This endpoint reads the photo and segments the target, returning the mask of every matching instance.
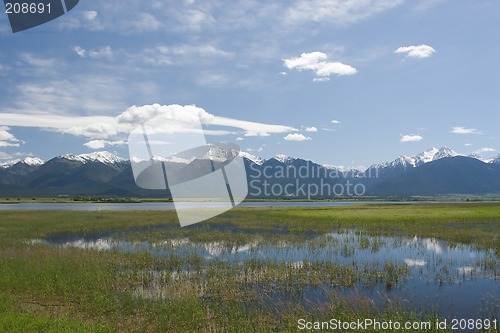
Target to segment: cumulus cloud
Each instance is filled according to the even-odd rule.
[[[456,134],[474,134],[479,135],[483,134],[482,132],[478,130],[473,128],[457,127],[453,127],[451,131],[449,132]]]
[[[102,149],[106,147],[106,146],[123,145],[127,143],[123,141],[115,141],[97,140],[92,140],[84,144],[87,147],[91,149]]]
[[[400,47],[394,52],[397,53],[406,53],[408,57],[419,58],[426,58],[431,56],[435,51],[435,49],[430,46],[423,44],[422,45],[414,46],[410,46]]]
[[[339,124],[342,123],[338,120],[332,120],[331,122],[334,124]]]
[[[215,117],[203,109],[193,105],[187,105],[183,106],[175,104],[171,105],[161,105],[156,103],[151,105],[135,106],[130,107],[124,112],[117,117],[118,123],[140,124],[157,117],[161,117],[166,120],[188,124],[188,125],[197,124],[198,122],[207,123]]]
[[[299,57],[284,59],[283,58],[284,66],[290,69],[296,69],[300,71],[305,70],[312,70],[316,75],[315,81],[323,81],[328,80],[331,75],[343,76],[356,74],[357,72],[356,68],[339,62],[330,62],[326,61],[328,56],[324,53],[315,51],[317,52],[303,53]]]
[[[314,127],[307,127],[305,130],[308,132],[317,132],[318,130],[317,128],[313,126]]]
[[[284,137],[285,140],[288,141],[307,141],[312,139],[309,137],[304,136],[303,134],[295,133],[291,133]]]
[[[415,134],[411,134],[409,135],[402,135],[400,141],[400,142],[404,143],[411,142],[417,142],[423,140],[423,137],[419,135]]]
[[[118,123],[135,124],[140,124],[154,118],[159,117],[167,121],[174,122],[178,125],[192,126],[201,121],[202,124],[231,127],[242,129],[245,136],[268,136],[272,134],[296,131],[297,129],[288,126],[267,124],[247,121],[223,117],[215,116],[196,106],[192,105],[180,106],[182,105],[166,105],[152,104],[154,105],[133,106],[117,117]],[[221,134],[226,134],[229,132],[224,132]]]

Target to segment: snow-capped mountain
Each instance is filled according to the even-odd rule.
[[[439,149],[433,157],[432,161],[438,160],[444,158],[457,156],[461,156],[463,155],[459,154],[456,152],[447,147],[443,147]]]
[[[415,163],[417,166],[423,164],[427,163],[432,161],[437,154],[441,151],[436,148],[431,148],[414,156],[416,163]]]
[[[33,166],[35,167],[44,164],[43,160],[37,157],[25,157],[27,158],[13,160],[1,163],[0,166],[2,168],[9,168],[19,163],[24,164],[29,166]]]
[[[211,160],[215,162],[227,162],[232,160],[239,155],[239,150],[231,144],[218,144],[212,146],[207,153],[200,158],[204,160]]]
[[[242,157],[247,159],[256,164],[260,166],[261,165],[265,162],[265,160],[261,158],[251,154],[247,152],[244,152],[240,151],[239,155]]]
[[[297,158],[290,157],[284,154],[279,154],[275,156],[272,158],[280,162],[285,164],[289,164],[295,160]]]
[[[90,162],[99,162],[105,164],[110,164],[123,163],[128,161],[108,151],[98,151],[100,152],[95,152],[87,154],[74,155],[72,154],[66,154],[60,157],[60,158],[68,160],[82,162],[80,163],[86,164]]]
[[[457,156],[463,156],[447,147],[443,147],[439,149],[435,148],[429,149],[414,156],[410,157],[406,156],[402,156],[392,161],[379,164],[372,165],[369,169],[381,169],[408,168],[412,168],[417,167],[424,164],[444,158],[452,157]]]

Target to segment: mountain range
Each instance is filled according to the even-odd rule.
[[[492,159],[484,159],[477,155],[463,156],[446,147],[440,149],[432,148],[412,157],[402,156],[392,161],[373,165],[366,169],[349,169],[328,165],[323,165],[304,159],[286,156],[281,154],[266,160],[245,152],[239,152],[245,163],[249,188],[249,197],[260,198],[329,198],[337,196],[367,195],[371,196],[398,197],[459,194],[469,195],[500,194],[500,155]],[[112,153],[103,151],[89,154],[76,155],[68,154],[56,157],[46,162],[34,157],[0,164],[0,197],[60,196],[109,196],[132,197],[170,197],[169,190],[147,190],[140,188],[135,184],[130,161]],[[199,159],[185,159],[177,157],[169,160],[160,159],[167,167],[180,168],[200,162]],[[208,155],[217,157],[221,152],[210,151]]]

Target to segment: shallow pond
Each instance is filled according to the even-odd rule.
[[[417,311],[435,311],[440,317],[455,318],[499,318],[500,309],[500,262],[493,252],[479,251],[468,245],[451,245],[439,239],[372,236],[352,230],[337,230],[331,233],[318,235],[311,233],[299,241],[287,242],[286,238],[273,242],[254,235],[251,242],[244,244],[227,241],[213,242],[193,242],[188,238],[177,238],[155,243],[126,241],[114,232],[80,236],[56,236],[31,242],[50,244],[64,248],[73,247],[91,250],[132,252],[145,251],[156,256],[179,257],[187,263],[194,257],[198,262],[198,269],[188,263],[174,270],[154,269],[141,272],[143,283],[133,290],[134,296],[160,299],[169,297],[168,286],[175,279],[190,279],[196,275],[201,282],[207,275],[208,267],[214,263],[222,263],[229,267],[234,267],[234,274],[239,275],[259,293],[264,292],[258,290],[267,288],[266,295],[271,302],[281,303],[295,301],[313,303],[329,302],[333,293],[339,293],[345,296],[368,299],[376,303],[397,302]],[[262,283],[261,275],[275,274],[274,280],[294,279],[294,287],[269,289],[269,284]],[[344,275],[335,276],[336,272],[352,272],[352,281],[346,283]],[[248,267],[253,267],[258,273],[249,278]],[[288,230],[277,228],[274,233],[286,233]],[[224,225],[226,229],[232,226]]]

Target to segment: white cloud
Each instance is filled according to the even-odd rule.
[[[412,46],[400,47],[394,52],[397,53],[406,53],[408,57],[419,58],[426,58],[431,56],[435,51],[435,49],[427,45],[423,44],[418,46]]]
[[[118,122],[137,125],[145,122],[149,120],[160,116],[166,120],[189,124],[189,125],[198,123],[200,121],[203,123],[207,123],[215,117],[204,110],[194,105],[187,105],[183,106],[175,104],[171,105],[161,105],[156,103],[151,105],[135,106],[130,107],[124,112],[117,117]]]
[[[311,70],[315,72],[316,76],[315,81],[324,81],[328,80],[329,76],[334,75],[340,76],[347,75],[354,75],[357,71],[354,67],[338,62],[326,62],[327,56],[325,53],[315,51],[317,52],[303,53],[298,57],[286,59],[283,59],[285,65],[288,69],[307,70]]]
[[[154,49],[158,53],[176,56],[213,57],[230,57],[234,55],[233,53],[222,50],[214,46],[209,44],[201,45],[185,45],[169,46],[159,46]]]
[[[0,147],[19,147],[20,145],[19,143],[15,143],[4,141],[0,141]]]
[[[339,124],[342,123],[338,120],[332,120],[331,122],[334,124]]]
[[[101,149],[105,147],[106,145],[104,141],[102,140],[93,140],[83,144],[89,148],[94,149]]]
[[[408,135],[402,135],[400,142],[404,143],[411,142],[417,142],[423,140],[423,137],[419,135],[415,134],[412,134]]]
[[[259,123],[223,117],[215,116],[194,105],[167,105],[151,104],[153,105],[131,106],[117,117],[103,116],[64,116],[41,114],[32,114],[0,113],[0,123],[10,126],[31,127],[43,128],[56,130],[60,132],[97,139],[104,139],[122,133],[127,133],[138,125],[156,117],[160,117],[164,120],[187,126],[191,126],[201,121],[202,124],[238,128],[244,131],[244,136],[268,136],[272,134],[293,132],[298,130],[290,126]],[[211,129],[204,129],[204,133],[210,135],[221,135],[236,134],[232,131]]]
[[[21,141],[17,139],[14,135],[9,132],[10,128],[6,126],[0,126],[0,147],[19,147]]]
[[[3,141],[17,141],[17,138],[16,140],[15,136],[8,132],[10,129],[9,127],[5,126],[0,126],[0,140]]]
[[[486,147],[479,149],[473,153],[478,154],[489,152],[495,152],[496,150],[492,148]]]
[[[88,52],[89,57],[92,58],[110,58],[113,56],[113,52],[110,46],[106,46],[98,50],[93,50]]]
[[[317,132],[318,130],[317,128],[313,126],[314,127],[306,127],[305,131],[306,130],[308,132]]]
[[[200,31],[205,27],[209,26],[215,23],[216,21],[210,13],[202,10],[194,9],[186,9],[181,11],[177,11],[175,19],[181,24],[177,26],[177,29],[182,30]]]
[[[307,141],[312,139],[309,137],[304,136],[303,134],[295,133],[291,133],[284,137],[285,140],[288,141]]]
[[[112,58],[113,54],[113,52],[110,46],[106,46],[100,49],[97,49],[88,51],[83,48],[79,46],[77,46],[73,48],[73,50],[78,56],[82,57],[86,57],[87,55],[91,58],[97,59],[102,58]]]
[[[86,55],[86,50],[79,46],[75,46],[73,49],[73,50],[77,55],[81,57],[85,57]]]
[[[469,147],[473,145],[474,144],[468,143],[467,143],[463,146]]]
[[[340,25],[350,24],[369,17],[381,12],[398,6],[404,2],[404,0],[352,0],[348,1],[340,0],[315,0],[305,1],[297,0],[293,6],[289,8],[285,14],[285,20],[287,23],[294,24],[311,21],[316,22],[325,22]]]
[[[100,123],[103,128],[107,124],[111,128],[120,129],[118,128],[123,128],[117,121],[115,117],[101,116],[62,116],[42,114],[22,114],[0,113],[0,123],[1,123],[11,126],[28,127],[43,128],[63,131],[70,129],[72,129],[76,132],[74,124],[79,124],[79,127],[88,129]]]
[[[83,11],[83,16],[86,20],[91,21],[95,20],[98,14],[96,11]]]
[[[91,149],[102,149],[106,147],[106,146],[123,145],[127,143],[123,141],[114,141],[96,140],[92,140],[84,144],[87,147]]]
[[[58,64],[56,59],[54,58],[46,58],[38,57],[28,53],[23,53],[20,57],[21,60],[28,65],[32,66],[37,72],[42,73],[47,73],[48,71],[52,71]]]
[[[95,75],[90,74],[77,77],[70,79],[56,76],[54,79],[47,79],[43,82],[29,82],[20,84],[12,89],[15,93],[9,106],[0,107],[0,112],[26,114],[64,114],[68,113],[93,114],[98,114],[115,113],[126,108],[126,103],[127,93],[124,86],[119,84],[118,79],[109,74]]]
[[[285,133],[290,132],[297,131],[297,129],[288,126],[268,124],[246,121],[216,116],[209,122],[212,124],[222,126],[227,126],[239,128],[245,131],[245,136],[268,136],[272,134]]]
[[[296,131],[297,129],[288,126],[267,124],[247,121],[223,117],[215,116],[196,106],[192,105],[180,106],[182,105],[168,105],[152,104],[154,105],[134,106],[130,107],[123,113],[117,117],[118,122],[124,124],[133,124],[137,125],[157,117],[161,117],[166,120],[175,122],[181,125],[191,126],[201,121],[202,124],[231,127],[239,128],[245,131],[244,136],[268,136],[272,134]],[[230,132],[224,132],[219,134],[229,134]]]
[[[77,136],[83,136],[91,138],[107,138],[116,135],[117,131],[114,126],[107,123],[96,123],[91,125],[83,126],[77,126],[64,129],[60,130],[61,132],[71,134]]]
[[[241,137],[237,137],[236,140],[237,141],[242,141],[245,139]]]
[[[479,135],[483,134],[482,132],[478,130],[473,128],[457,127],[453,127],[451,131],[451,133],[458,134],[474,134]]]

